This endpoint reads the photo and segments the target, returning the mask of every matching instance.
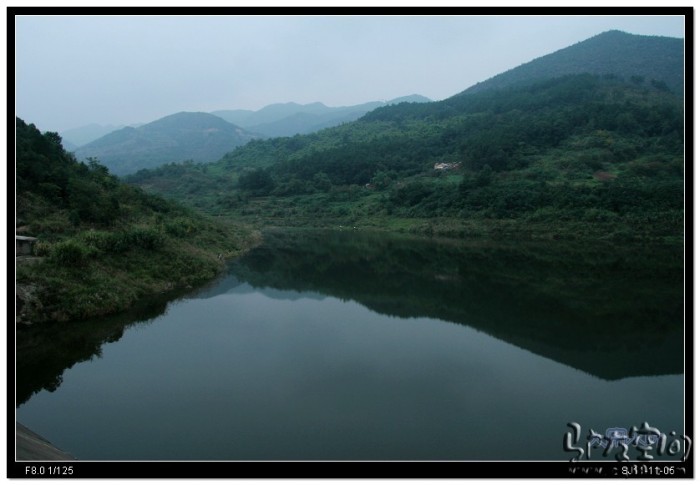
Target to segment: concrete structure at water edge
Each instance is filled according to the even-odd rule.
[[[24,236],[16,235],[16,256],[31,256],[33,253],[33,249],[34,245],[38,239],[33,237]]]
[[[16,423],[16,460],[43,461],[64,461],[75,460],[76,458],[70,454],[58,449],[44,438],[19,423]]]

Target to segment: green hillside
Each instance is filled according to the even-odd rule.
[[[210,114],[181,112],[138,127],[126,127],[108,134],[77,149],[75,155],[81,160],[96,158],[116,175],[124,175],[145,168],[152,168],[166,163],[190,160],[198,162],[211,162],[217,160],[227,152],[255,138],[253,134],[220,118]]]
[[[683,100],[662,87],[649,87],[611,76],[578,75],[562,77],[528,85],[453,97],[440,102],[389,106],[377,109],[356,122],[304,136],[253,141],[212,164],[168,165],[153,171],[142,171],[128,178],[130,182],[212,212],[238,215],[269,224],[342,224],[398,227],[411,226],[414,230],[460,234],[493,234],[505,231],[555,237],[682,238],[683,224]],[[449,163],[447,170],[435,170],[436,163]]]
[[[189,287],[213,277],[221,269],[224,259],[238,254],[253,243],[254,233],[244,227],[220,222],[121,182],[103,166],[93,162],[84,165],[63,149],[60,137],[55,133],[42,134],[35,126],[16,118],[16,231],[18,235],[37,238],[31,256],[17,257],[17,321],[24,323],[73,320],[122,311],[146,297]]]
[[[614,30],[605,32],[571,46],[539,58],[507,71],[475,85],[466,90],[462,94],[473,93],[567,75],[587,73],[601,75],[610,75],[629,80],[640,85],[650,87],[665,87],[682,96],[684,83],[684,40],[676,38],[634,35]]]

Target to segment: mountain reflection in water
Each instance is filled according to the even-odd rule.
[[[231,264],[227,275],[186,298],[211,298],[221,293],[258,291],[274,299],[321,298],[328,296],[357,302],[378,313],[403,318],[427,317],[465,325],[534,353],[606,380],[683,373],[683,253],[678,247],[620,247],[604,244],[576,247],[571,242],[504,244],[482,241],[431,240],[402,236],[351,231],[279,231],[266,232],[265,243]],[[62,373],[75,364],[100,355],[102,344],[119,340],[127,326],[146,323],[166,312],[168,296],[152,300],[126,315],[84,322],[40,326],[17,329],[17,406],[42,389],[53,390],[60,386]]]
[[[17,329],[17,420],[81,460],[569,460],[561,441],[572,420],[597,431],[647,423],[666,432],[684,434],[683,317],[683,252],[669,247],[616,248],[605,244],[577,247],[567,243],[496,244],[488,241],[431,240],[351,231],[294,231],[267,232],[264,244],[231,264],[228,273],[209,285],[183,295],[163,295],[128,314],[109,319]]]
[[[683,373],[683,254],[678,248],[644,246],[621,248],[606,244],[578,247],[569,242],[557,243],[496,244],[484,241],[461,242],[448,240],[441,241],[352,231],[299,232],[279,231],[266,234],[266,243],[232,264],[230,272],[230,287],[245,281],[255,288],[317,293],[355,301],[378,313],[405,318],[430,317],[469,326],[514,345],[607,380],[636,376],[679,374]]]

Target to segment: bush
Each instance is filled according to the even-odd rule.
[[[165,232],[170,235],[177,237],[182,237],[196,233],[198,231],[198,227],[196,225],[193,220],[181,217],[178,217],[164,225]]]
[[[607,222],[612,221],[618,219],[618,214],[604,209],[590,208],[585,210],[582,219],[588,222]]]
[[[292,177],[292,178],[283,182],[276,186],[272,192],[272,195],[277,196],[287,196],[308,194],[314,192],[314,187],[311,182],[306,182],[296,177]]]
[[[33,251],[34,255],[39,257],[50,256],[52,248],[51,244],[47,242],[39,240],[34,245]]]
[[[432,188],[418,181],[412,181],[404,185],[400,186],[392,190],[389,201],[394,205],[407,207],[414,206],[433,193]]]
[[[527,219],[528,221],[537,222],[551,222],[555,221],[562,220],[562,211],[550,206],[545,207],[541,207],[528,214]]]
[[[116,196],[103,188],[102,186],[94,181],[77,177],[72,177],[68,183],[69,205],[71,210],[70,217],[72,223],[77,225],[82,222],[103,224],[108,225],[114,222],[118,218],[120,210],[120,205]]]
[[[94,252],[89,248],[79,241],[69,239],[56,244],[51,248],[50,259],[55,262],[63,266],[81,266],[85,264],[87,260]]]
[[[625,227],[618,229],[611,234],[610,237],[613,241],[618,242],[632,242],[635,238],[635,232],[629,228]]]
[[[80,235],[80,242],[86,246],[89,250],[111,253],[121,253],[136,248],[149,249],[155,249],[162,244],[164,237],[161,233],[154,229],[141,227],[137,227],[124,231],[118,232],[96,231],[93,230],[85,232]]]
[[[135,228],[126,233],[126,235],[128,242],[131,247],[139,247],[145,249],[155,249],[162,244],[164,239],[162,234],[155,230],[150,228]]]
[[[248,191],[254,196],[264,196],[269,194],[275,187],[274,182],[269,172],[261,169],[255,169],[241,175],[238,181],[238,185],[241,190]]]
[[[80,240],[90,247],[100,251],[111,251],[114,243],[114,234],[110,232],[91,230],[86,232],[80,233]]]

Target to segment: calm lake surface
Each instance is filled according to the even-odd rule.
[[[604,434],[607,428],[641,426],[644,421],[664,432],[684,434],[683,255],[678,248],[575,247],[572,243],[499,245],[485,242],[462,243],[345,231],[268,232],[265,244],[230,265],[229,273],[209,286],[170,302],[156,300],[124,317],[20,330],[18,335],[17,420],[82,460],[570,460],[562,445],[569,421],[580,423],[584,437],[590,428]]]

